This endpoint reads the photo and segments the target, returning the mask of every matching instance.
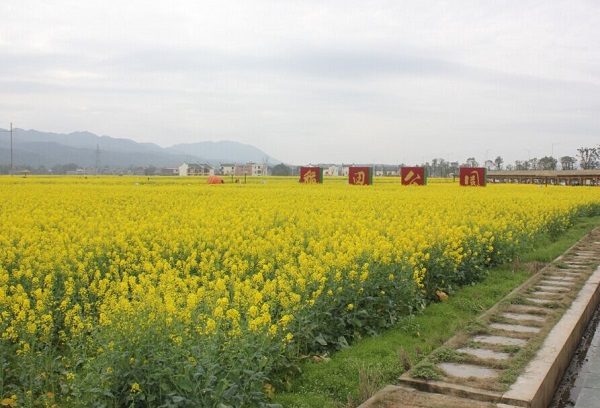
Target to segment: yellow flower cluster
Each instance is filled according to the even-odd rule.
[[[485,188],[463,188],[450,184],[432,184],[423,188],[402,188],[398,182],[378,183],[367,188],[355,188],[339,181],[315,186],[269,179],[267,183],[210,185],[185,178],[160,179],[104,178],[0,178],[0,341],[17,345],[20,355],[32,352],[36,345],[52,340],[63,346],[101,327],[107,330],[139,332],[158,326],[165,327],[175,345],[188,338],[209,337],[224,332],[229,338],[258,334],[283,344],[294,341],[298,334],[291,330],[296,314],[319,303],[321,298],[337,299],[348,314],[359,310],[358,298],[338,299],[349,287],[358,296],[374,277],[373,267],[390,266],[382,281],[396,285],[399,268],[410,268],[414,281],[424,288],[431,265],[458,270],[469,258],[483,257],[488,262],[498,255],[497,246],[506,249],[532,238],[551,223],[568,223],[571,216],[582,208],[600,204],[600,196],[595,188],[538,187],[519,185],[492,185]]]

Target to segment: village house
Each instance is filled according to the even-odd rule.
[[[160,171],[160,175],[165,176],[178,176],[179,174],[179,167],[163,167]]]
[[[374,175],[377,176],[398,176],[400,175],[399,170],[399,166],[397,165],[375,165],[374,168]]]
[[[178,173],[179,176],[211,176],[215,174],[214,167],[209,164],[205,163],[195,163],[189,164],[185,162],[179,166]]]
[[[254,163],[250,162],[245,164],[221,164],[221,175],[247,176],[262,176],[267,175],[268,167],[266,164],[262,164]]]
[[[66,172],[66,175],[77,175],[81,176],[82,175],[86,175],[86,171],[82,168],[79,168],[75,170],[70,170]]]
[[[236,166],[235,164],[231,164],[227,163],[228,164],[221,164],[220,169],[222,175],[234,175]]]
[[[340,166],[336,165],[330,165],[326,167],[324,167],[323,175],[326,176],[339,176],[340,174]]]

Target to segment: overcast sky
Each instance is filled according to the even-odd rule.
[[[424,0],[358,1],[170,0],[0,0],[0,128],[14,127],[64,133],[82,131],[168,146],[178,143],[230,140],[254,145],[281,161],[297,164],[324,162],[377,162],[416,164],[435,157],[462,162],[473,156],[481,163],[501,155],[506,162],[544,156],[576,156],[578,147],[592,147],[600,144],[600,0],[428,1]]]

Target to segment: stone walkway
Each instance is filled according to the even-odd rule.
[[[593,231],[484,314],[473,324],[458,334],[400,378],[399,385],[388,387],[363,404],[360,408],[425,407],[507,407],[511,406],[530,407],[546,407],[552,398],[556,386],[568,364],[584,329],[600,300],[600,271],[597,267],[600,261],[600,228]],[[598,362],[590,367],[589,386],[579,395],[583,402],[578,407],[600,407],[600,351],[596,357]],[[515,368],[522,373],[517,378]],[[530,361],[524,367],[522,361]]]

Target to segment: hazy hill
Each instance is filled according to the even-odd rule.
[[[264,152],[253,146],[230,141],[224,141],[214,142],[208,141],[206,142],[177,144],[167,149],[173,153],[186,153],[200,157],[207,157],[221,163],[243,163],[248,162],[276,164],[281,162],[270,157]]]
[[[96,163],[96,152],[99,147],[101,166],[126,168],[132,166],[154,166],[158,167],[169,166],[177,166],[183,162],[207,162],[216,166],[222,163],[241,162],[239,163],[253,162],[262,163],[268,160],[269,164],[276,164],[280,162],[270,157],[264,152],[252,146],[235,142],[202,142],[187,144],[181,144],[166,148],[150,143],[139,143],[129,139],[95,135],[89,132],[75,132],[67,134],[50,133],[33,130],[13,129],[13,162],[15,166],[20,165],[42,166],[50,167],[61,164],[75,163],[83,167],[94,167]],[[10,136],[4,129],[0,129],[4,131],[0,135],[0,164],[8,164],[10,160]]]

